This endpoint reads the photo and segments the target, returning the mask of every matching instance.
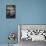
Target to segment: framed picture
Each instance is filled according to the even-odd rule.
[[[6,5],[6,18],[16,18],[16,5]]]

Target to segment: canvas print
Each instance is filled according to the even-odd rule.
[[[6,18],[16,18],[16,5],[6,5]]]

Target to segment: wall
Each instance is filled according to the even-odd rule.
[[[7,45],[8,41],[8,34],[11,32],[16,32],[17,35],[17,28],[16,30],[17,26],[17,19],[6,19],[6,5],[11,4],[16,5],[16,1],[12,0],[0,0],[0,44],[5,44],[6,43]],[[17,38],[15,42],[17,43],[17,41],[18,43]],[[16,16],[16,18],[17,18],[17,17]]]
[[[17,29],[17,24],[46,24],[46,0],[0,0],[0,44],[3,43],[8,43],[8,41],[7,37],[9,33],[9,32],[13,31],[11,32],[18,32]],[[16,19],[6,19],[6,4],[16,4]],[[16,41],[17,43],[17,40]]]
[[[16,1],[17,7],[17,15],[19,19],[18,23],[21,24],[46,24],[46,0],[18,0]]]

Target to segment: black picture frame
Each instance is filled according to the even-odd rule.
[[[16,5],[6,5],[6,18],[16,18]]]

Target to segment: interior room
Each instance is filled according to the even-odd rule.
[[[39,25],[38,26],[36,25],[36,27],[32,25],[32,26],[29,26],[27,24],[29,24],[29,25],[34,24],[35,25],[35,24],[39,24],[42,25],[43,24],[44,25],[45,24],[46,25],[46,0],[0,0],[0,46],[19,46],[20,45],[20,46],[46,46],[46,36],[45,36],[46,29],[45,28],[46,26],[44,26],[44,28],[42,26],[39,28]],[[9,45],[8,41],[9,42],[9,39],[11,39],[11,38],[15,40],[15,44],[13,44],[12,45],[11,44]],[[9,35],[11,32],[14,32],[16,34],[16,40],[14,39],[14,37],[12,37],[11,35],[9,36]],[[10,16],[7,17],[7,15],[8,13],[10,13]],[[22,27],[19,24],[25,24],[25,25],[22,25]],[[18,30],[18,24],[20,26]],[[16,14],[14,16],[11,16],[11,15]],[[19,31],[20,30],[20,27],[21,27],[21,29],[22,31]],[[14,8],[13,8],[13,5],[14,5]],[[33,29],[32,29],[32,26],[33,26]],[[10,5],[10,7],[8,5]],[[10,8],[8,9],[8,7]],[[20,32],[18,33],[18,31]],[[7,11],[7,14],[6,14]],[[12,5],[12,7],[11,6]],[[13,9],[15,9],[13,10]],[[25,26],[27,26],[25,27]],[[22,32],[22,31],[24,31]],[[26,35],[24,36],[24,35]],[[20,37],[20,36],[22,36]],[[25,36],[27,36],[25,37]],[[36,36],[38,36],[36,37]],[[10,10],[10,11],[9,11]],[[15,11],[14,11],[15,10]],[[23,30],[22,30],[23,29]],[[21,33],[20,33],[21,32]],[[26,33],[25,33],[26,32]],[[23,33],[24,33],[24,34]],[[13,35],[14,36],[14,35]],[[9,36],[9,37],[8,36]],[[38,37],[38,38],[37,38]]]

